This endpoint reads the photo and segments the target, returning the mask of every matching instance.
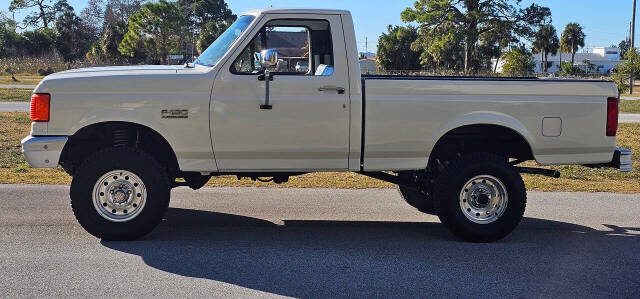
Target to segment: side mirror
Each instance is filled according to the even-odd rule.
[[[260,58],[261,56],[261,67],[267,70],[272,70],[276,68],[277,67],[278,59],[278,51],[275,49],[268,49],[261,51]]]

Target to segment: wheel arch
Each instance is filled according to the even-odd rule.
[[[143,124],[127,121],[107,121],[93,123],[77,129],[69,138],[63,149],[60,160],[63,168],[72,175],[77,166],[93,153],[106,147],[111,147],[126,146],[141,149],[149,154],[160,163],[166,167],[169,174],[175,174],[179,173],[179,166],[177,156],[172,146],[166,138],[158,131]]]
[[[533,148],[533,136],[521,122],[512,117],[505,114],[493,112],[477,112],[465,115],[454,120],[443,127],[430,152],[429,159],[430,164],[433,159],[442,155],[444,151],[460,149],[464,152],[470,152],[477,151],[486,152],[508,157],[529,160],[535,159]],[[498,146],[497,142],[501,142],[502,146]]]

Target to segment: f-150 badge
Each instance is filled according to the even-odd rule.
[[[188,118],[189,111],[185,109],[184,110],[178,109],[162,109],[161,114],[162,118]]]

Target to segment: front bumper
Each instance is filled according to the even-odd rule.
[[[53,168],[57,167],[63,149],[69,137],[64,136],[44,136],[40,137],[28,136],[22,140],[22,152],[27,162],[31,167],[38,168]]]
[[[616,168],[623,172],[628,172],[632,171],[632,151],[628,149],[620,148],[616,148],[613,159],[610,165],[611,167]]]

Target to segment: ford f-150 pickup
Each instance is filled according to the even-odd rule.
[[[32,133],[22,141],[24,155],[31,167],[61,167],[73,177],[70,192],[71,206],[79,223],[91,234],[107,240],[133,240],[150,232],[162,219],[168,207],[171,189],[180,185],[201,189],[212,176],[228,175],[284,183],[292,176],[315,172],[354,172],[394,183],[408,203],[424,213],[435,214],[448,229],[463,239],[476,242],[490,242],[508,235],[522,219],[526,203],[526,190],[520,173],[558,176],[557,171],[519,166],[523,161],[534,160],[541,165],[575,164],[596,167],[613,167],[628,172],[631,168],[631,151],[616,147],[619,94],[614,82],[599,81],[523,78],[422,77],[361,76],[353,23],[348,10],[269,9],[246,12],[193,62],[178,66],[140,66],[89,68],[66,71],[47,76],[35,89],[31,102]]]

